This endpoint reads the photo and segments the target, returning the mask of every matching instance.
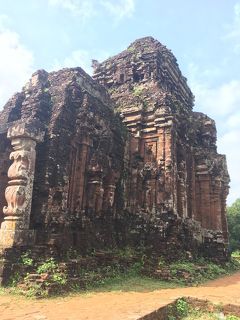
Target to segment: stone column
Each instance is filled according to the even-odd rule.
[[[0,247],[7,248],[29,245],[33,244],[34,240],[34,231],[29,229],[32,198],[34,176],[35,170],[36,150],[35,152],[36,143],[43,141],[44,132],[39,122],[36,119],[35,121],[16,124],[8,129],[7,137],[11,140],[13,150],[10,155],[10,159],[13,161],[8,171],[8,185],[5,191],[5,197],[8,205],[3,208],[4,220],[1,225],[0,232]]]

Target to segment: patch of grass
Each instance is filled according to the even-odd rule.
[[[174,281],[169,281],[157,280],[147,276],[143,276],[141,272],[142,270],[143,264],[142,260],[134,263],[131,267],[123,271],[120,265],[101,267],[101,269],[94,271],[87,271],[82,270],[82,277],[88,279],[86,286],[84,291],[89,292],[98,292],[121,291],[135,291],[139,292],[146,291],[151,291],[159,289],[176,288],[180,286],[179,283],[175,283]],[[74,291],[83,291],[81,286],[76,285],[73,287]],[[132,255],[132,251],[127,249],[126,253],[130,258]],[[120,256],[124,253],[120,252]]]
[[[219,316],[219,314],[215,313],[206,312],[200,311],[192,311],[185,317],[181,319],[188,320],[217,320],[222,319]]]
[[[1,287],[0,288],[0,295],[6,295],[7,294],[7,290],[5,288]]]
[[[160,280],[156,280],[148,277],[144,277],[139,275],[123,275],[111,279],[111,278],[107,279],[98,286],[93,286],[88,288],[88,291],[94,291],[98,292],[103,291],[124,291],[124,292],[128,291],[145,292],[163,289],[178,288],[179,284],[172,282]]]
[[[99,282],[94,284],[90,284],[84,291],[85,293],[100,292],[120,291],[121,292],[150,292],[156,290],[174,288],[180,287],[179,283],[176,283],[167,281],[152,279],[153,278],[137,275],[123,274],[111,278],[107,278]],[[83,292],[83,289],[77,286],[73,288],[75,292]]]
[[[22,254],[22,256],[20,258],[20,263],[21,263],[26,266],[33,266],[34,262],[32,256],[31,258],[31,254],[28,250],[26,253]]]
[[[227,320],[240,320],[240,318],[234,315],[225,315],[221,312],[205,312],[201,310],[197,310],[191,309],[188,315],[185,317],[180,318],[180,319],[189,320],[218,320],[222,319]]]
[[[236,258],[240,259],[240,251],[239,250],[235,250],[237,251],[232,252],[231,256],[233,257],[231,258]]]
[[[143,91],[143,87],[141,86],[135,86],[133,89],[133,95],[136,97],[138,97],[142,95]]]
[[[176,300],[174,304],[170,305],[168,308],[168,319],[166,320],[218,320],[222,319],[227,320],[240,320],[240,318],[234,315],[225,315],[222,310],[223,309],[216,305],[212,305],[211,310],[202,306],[196,306],[184,298],[180,298]]]
[[[238,317],[234,315],[228,315],[226,318],[226,320],[240,320],[240,317]]]
[[[228,275],[240,269],[240,262],[236,259],[232,259],[231,261],[221,265],[202,259],[190,262],[188,261],[178,261],[174,263],[171,263],[168,267],[170,271],[171,279],[179,283],[184,282],[190,284],[200,284],[206,281],[215,279],[223,275]],[[166,266],[161,260],[160,268],[165,268]]]
[[[125,247],[126,248],[113,250],[111,251],[119,257],[128,258],[126,257],[131,257],[135,256],[136,252],[132,247],[127,246]]]

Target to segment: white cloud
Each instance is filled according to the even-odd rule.
[[[218,148],[220,152],[226,154],[227,156],[227,160],[228,168],[231,180],[230,187],[231,185],[228,201],[230,204],[234,202],[237,198],[240,198],[240,176],[239,172],[240,156],[239,141],[240,143],[240,127],[236,128],[227,132],[222,136],[219,138],[218,143]],[[240,120],[240,116],[239,119],[237,120]]]
[[[51,69],[52,70],[56,70],[67,67],[67,68],[76,67],[80,67],[86,72],[91,75],[92,73],[92,69],[91,65],[92,63],[92,59],[98,59],[101,61],[106,59],[109,55],[108,53],[104,51],[98,52],[83,50],[79,49],[74,51],[67,57],[61,62],[59,60],[55,60],[55,61]]]
[[[48,0],[49,5],[62,8],[63,9],[70,11],[73,14],[79,16],[83,19],[85,19],[91,17],[96,14],[94,7],[94,1],[90,0]]]
[[[122,19],[126,17],[128,18],[132,17],[133,14],[135,10],[135,0],[102,0],[101,3],[105,8],[117,21]]]
[[[231,114],[235,112],[239,109],[240,103],[240,81],[236,80],[232,80],[222,84],[216,87],[208,87],[207,85],[199,83],[192,83],[191,87],[195,95],[197,107],[214,115],[218,116],[226,116]]]
[[[188,74],[187,76],[189,84],[195,96],[195,104],[197,109],[203,112],[207,112],[210,116],[220,118],[218,119],[233,116],[239,110],[240,102],[240,80],[233,79],[216,85],[216,80],[223,76],[224,71],[218,67],[214,67],[210,69],[204,69],[200,67],[193,63],[189,63],[188,68]]]
[[[0,16],[0,78],[0,110],[7,101],[13,94],[14,92],[19,91],[29,78],[33,71],[33,56],[32,52],[25,47],[21,42],[19,34],[13,31],[6,27],[6,24],[8,20],[7,16]]]
[[[237,112],[233,114],[233,115],[228,118],[226,124],[228,128],[233,128],[231,129],[240,128],[240,111],[237,111]]]
[[[119,21],[124,18],[129,18],[133,15],[135,8],[135,0],[100,0],[102,1],[94,0],[48,0],[49,5],[54,7],[58,7],[70,11],[73,15],[80,16],[84,20],[99,14],[103,10],[107,11],[114,19],[115,21]]]
[[[4,14],[0,14],[0,30],[4,29],[7,24],[9,24],[10,20],[8,16]]]
[[[227,30],[226,34],[223,37],[224,40],[232,41],[234,45],[234,52],[238,54],[239,52],[240,54],[240,43],[239,45],[240,39],[240,2],[237,2],[234,6],[234,15],[233,22],[229,25],[226,26]]]
[[[61,63],[59,60],[55,60],[55,61],[51,69],[54,70],[56,70],[67,67],[68,68],[75,67],[79,67],[79,66],[83,69],[88,73],[92,72],[91,71],[91,61],[89,53],[85,50],[75,50],[67,57]]]
[[[230,189],[230,193],[228,199],[228,203],[230,204],[238,198],[240,197],[240,174],[239,176],[240,150],[239,146],[240,140],[240,113],[239,109],[240,103],[240,80],[233,80],[217,85],[213,85],[218,68],[214,68],[213,71],[201,69],[195,64],[191,63],[188,68],[188,75],[190,86],[195,96],[195,109],[205,113],[211,117],[216,121],[218,132],[218,153],[226,154],[229,173],[231,178]]]

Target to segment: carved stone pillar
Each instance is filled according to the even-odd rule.
[[[102,209],[104,191],[103,186],[103,171],[102,167],[98,164],[96,159],[93,158],[89,166],[88,171],[88,190],[87,205],[88,209],[92,209],[95,213],[99,213]]]
[[[3,208],[4,220],[1,225],[0,232],[0,247],[5,248],[9,248],[15,246],[21,246],[33,243],[34,231],[29,229],[31,208],[33,187],[35,168],[36,150],[35,152],[36,143],[42,141],[44,133],[38,120],[30,123],[19,123],[9,128],[7,136],[11,141],[13,149],[10,155],[10,158],[13,162],[8,171],[8,176],[9,180],[8,185],[5,191],[5,197],[8,205]]]

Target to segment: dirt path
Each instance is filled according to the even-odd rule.
[[[213,302],[221,302],[225,304],[229,303],[233,304],[240,305],[240,272],[233,275],[209,282],[203,286],[199,287],[195,287],[174,289],[166,289],[149,292],[119,292],[99,293],[87,295],[83,295],[52,299],[39,301],[10,296],[0,296],[0,320],[51,320],[55,319],[62,320],[121,320],[136,319],[174,300],[179,297],[186,296],[196,297],[209,300]]]

